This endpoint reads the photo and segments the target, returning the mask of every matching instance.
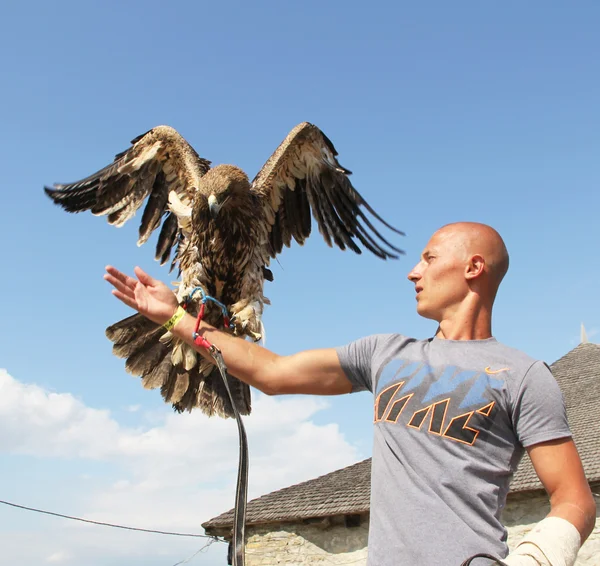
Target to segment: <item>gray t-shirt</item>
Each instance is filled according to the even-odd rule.
[[[471,555],[484,551],[503,559],[507,554],[507,533],[500,520],[511,478],[527,446],[571,435],[561,392],[547,365],[494,340],[458,341],[440,339],[418,340],[395,334],[370,336],[336,348],[341,364],[355,391],[370,390],[374,395],[374,438],[371,480],[371,505],[368,566],[458,566]],[[477,559],[473,566],[490,565],[490,560]]]

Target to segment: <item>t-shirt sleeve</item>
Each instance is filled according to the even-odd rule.
[[[513,423],[518,439],[525,448],[538,443],[571,436],[563,395],[556,380],[545,362],[537,361],[528,370],[517,393],[513,410]]]
[[[372,374],[373,359],[378,342],[378,336],[374,335],[358,339],[347,344],[336,348],[336,350],[341,366],[352,385],[352,392],[367,391],[373,391]]]

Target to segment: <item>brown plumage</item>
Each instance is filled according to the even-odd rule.
[[[161,226],[154,256],[163,265],[172,257],[171,270],[177,265],[181,273],[176,292],[181,303],[197,285],[227,306],[232,318],[232,333],[258,341],[263,333],[261,318],[267,300],[263,293],[264,281],[273,279],[268,262],[294,241],[302,245],[311,232],[312,215],[327,245],[361,253],[361,246],[382,259],[397,258],[402,251],[386,240],[373,225],[367,213],[398,234],[403,234],[383,220],[353,187],[348,177],[350,173],[339,164],[334,146],[318,127],[302,122],[290,132],[251,183],[243,171],[232,165],[210,166],[172,127],[159,126],[134,139],[130,148],[116,156],[114,162],[81,181],[44,188],[49,197],[68,212],[90,211],[96,215],[106,215],[109,223],[119,226],[130,220],[146,201],[139,228],[138,245],[142,245]],[[199,408],[208,415],[234,416],[225,388],[215,367],[170,333],[136,313],[106,329],[115,355],[126,359],[126,371],[141,376],[143,387],[150,389],[160,388],[163,398],[179,411]],[[250,414],[251,403],[249,386],[231,376],[227,376],[239,413]],[[206,307],[206,320],[223,330],[222,312],[210,301]],[[199,296],[195,295],[187,310],[193,314],[198,312]]]

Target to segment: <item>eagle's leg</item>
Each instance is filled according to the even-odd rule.
[[[258,301],[243,300],[231,306],[232,317],[230,322],[233,327],[235,334],[239,336],[248,336],[255,341],[260,341],[263,337],[264,331],[261,318],[263,309],[261,303]]]

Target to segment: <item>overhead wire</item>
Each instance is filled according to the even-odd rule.
[[[212,539],[214,541],[224,542],[216,537],[209,535],[194,533],[187,533],[167,531],[134,527],[99,521],[96,521],[54,512],[39,509],[18,504],[2,500],[0,500],[0,503],[12,507],[66,519],[103,526],[133,531],[174,536]]]
[[[180,565],[188,563],[199,554],[202,552],[207,550],[209,546],[210,546],[215,542],[220,542],[220,540],[215,537],[211,540],[207,541],[205,545],[201,547],[201,548],[188,558],[184,560],[178,562],[173,565],[174,566],[180,566]]]

